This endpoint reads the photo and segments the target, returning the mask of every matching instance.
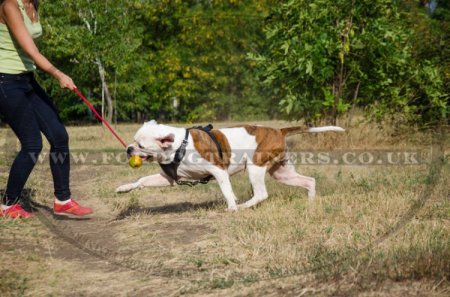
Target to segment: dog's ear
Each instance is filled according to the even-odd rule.
[[[161,148],[166,149],[170,148],[172,145],[174,141],[175,135],[172,133],[169,134],[161,138],[157,139],[161,147]]]
[[[146,124],[144,125],[157,125],[157,124],[156,120],[152,120],[144,123]]]

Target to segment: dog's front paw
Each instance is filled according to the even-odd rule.
[[[229,207],[225,210],[228,212],[237,212],[238,210],[239,209],[235,206],[233,207]]]
[[[246,203],[241,203],[243,204],[238,204],[237,207],[239,209],[244,209],[249,208]]]
[[[118,193],[125,193],[130,191],[136,188],[134,184],[132,183],[128,184],[127,184],[117,187],[119,188],[116,188],[115,192]]]

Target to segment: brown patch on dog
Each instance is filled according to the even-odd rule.
[[[292,127],[284,128],[280,129],[282,134],[285,136],[294,135],[292,134],[308,133],[308,128],[306,127],[300,126],[296,126],[298,127]]]
[[[267,127],[254,126],[250,125],[246,125],[242,127],[245,128],[249,134],[256,136],[257,147],[254,154],[253,159],[253,163],[259,166],[271,165],[284,159],[285,155],[286,147],[285,137],[281,130]]]
[[[211,130],[211,134],[215,137],[220,145],[222,152],[223,159],[220,157],[218,149],[216,145],[209,135],[205,132],[197,129],[191,129],[190,133],[193,139],[195,148],[200,154],[204,159],[223,169],[228,168],[229,164],[230,164],[231,148],[224,134],[218,130]]]

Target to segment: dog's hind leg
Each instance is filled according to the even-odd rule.
[[[268,194],[266,189],[265,180],[265,174],[268,167],[262,167],[255,165],[249,165],[248,170],[249,178],[252,185],[253,191],[253,197],[249,200],[242,204],[238,205],[239,208],[248,208],[254,206],[259,203],[268,198]]]
[[[302,187],[308,190],[308,199],[311,203],[315,196],[315,179],[311,177],[303,176],[299,174],[295,171],[295,167],[287,162],[283,164],[277,164],[272,167],[269,171],[270,175],[276,180],[284,184],[294,186]]]
[[[117,193],[121,193],[128,192],[137,188],[149,187],[153,187],[170,186],[175,184],[174,180],[169,177],[162,172],[161,173],[155,174],[153,175],[140,178],[139,180],[133,183],[126,184],[118,187],[116,190]]]

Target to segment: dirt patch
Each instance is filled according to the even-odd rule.
[[[411,295],[426,296],[445,296],[449,294],[448,258],[449,218],[450,200],[441,198],[448,196],[449,175],[445,174],[431,192],[430,198],[405,226],[366,252],[359,251],[381,236],[388,233],[416,202],[419,194],[430,185],[428,166],[394,167],[298,166],[302,174],[316,177],[318,197],[314,204],[307,204],[305,191],[280,185],[268,178],[267,183],[270,197],[257,208],[235,213],[224,212],[226,206],[217,183],[199,186],[145,189],[121,195],[114,193],[114,189],[121,184],[155,172],[157,167],[145,163],[139,171],[123,166],[75,165],[72,169],[72,190],[77,200],[95,209],[95,215],[89,220],[70,220],[54,217],[51,213],[52,182],[48,166],[40,163],[28,185],[35,190],[33,199],[40,204],[37,217],[29,221],[0,221],[0,260],[1,265],[0,296],[173,296],[184,295],[207,296],[393,296]],[[242,200],[252,195],[247,176],[239,175],[232,179],[234,191]],[[350,132],[349,143],[341,139],[338,145],[364,147],[365,132]],[[76,148],[92,147],[92,137],[81,137],[76,144]],[[329,139],[321,136],[313,147],[325,149],[330,146]],[[80,133],[103,133],[93,130],[81,129]],[[95,147],[102,148],[103,144],[100,140]],[[77,128],[71,128],[71,134],[77,133]],[[3,170],[0,179],[6,181]]]

